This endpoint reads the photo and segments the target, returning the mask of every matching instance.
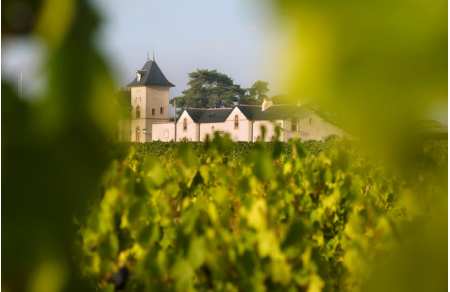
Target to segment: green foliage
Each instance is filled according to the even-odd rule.
[[[249,93],[250,95],[255,97],[255,99],[260,101],[264,98],[266,98],[269,91],[269,87],[268,82],[259,80],[256,80],[249,90]]]
[[[243,104],[260,104],[265,96],[266,98],[269,90],[267,82],[258,80],[249,89],[243,88],[239,85],[234,83],[232,79],[228,76],[215,70],[199,69],[198,70],[190,73],[189,76],[190,79],[188,83],[189,88],[183,91],[181,96],[175,97],[177,107],[189,107],[208,108],[226,106],[232,106],[235,102],[239,102]]]
[[[415,128],[417,120],[429,119],[437,116],[446,119],[448,94],[448,49],[447,0],[405,0],[390,1],[386,0],[366,2],[349,0],[324,3],[305,0],[272,0],[287,38],[287,45],[282,53],[285,90],[292,100],[321,105],[324,111],[334,113],[347,130],[378,151],[402,147],[409,144],[408,136]]]
[[[241,98],[240,103],[245,104],[258,104],[262,103],[263,99],[268,97],[269,87],[269,85],[267,81],[256,80],[251,87],[247,89],[247,94],[243,97]]]
[[[371,1],[319,2],[283,0],[277,1],[288,26],[289,49],[282,54],[288,60],[281,73],[291,97],[311,97],[327,112],[336,113],[361,141],[382,153],[385,148],[391,150],[401,171],[388,171],[363,159],[346,143],[331,141],[326,143],[254,144],[234,144],[223,138],[204,144],[178,144],[133,146],[128,153],[128,145],[117,147],[112,143],[118,117],[113,100],[117,89],[105,60],[96,46],[97,29],[101,21],[90,1],[27,0],[23,1],[5,0],[2,4],[2,39],[21,37],[38,41],[44,52],[42,72],[45,81],[39,95],[19,97],[12,84],[2,80],[2,266],[2,290],[7,291],[88,291],[97,289],[78,275],[79,268],[105,290],[113,290],[112,281],[118,288],[127,282],[127,289],[139,291],[190,290],[285,290],[442,291],[447,287],[447,145],[441,141],[424,144],[423,138],[411,137],[414,123],[447,102],[447,1]],[[195,77],[188,95],[194,106],[215,106],[223,99],[226,106],[246,94],[228,76],[208,70]],[[81,220],[79,228],[73,223],[76,213]],[[76,241],[80,244],[78,253],[74,248]],[[82,215],[90,205],[89,215]]]
[[[111,289],[114,276],[118,270],[125,267],[131,272],[127,290],[182,291],[207,290],[232,291],[318,291],[357,290],[367,277],[372,262],[377,256],[384,255],[397,241],[394,232],[398,224],[408,221],[409,206],[397,206],[401,186],[405,183],[363,158],[349,142],[332,139],[326,142],[302,143],[298,141],[285,144],[280,142],[235,144],[226,138],[216,137],[212,142],[171,144],[157,143],[132,146],[126,157],[119,159],[112,165],[103,182],[104,191],[98,202],[93,204],[88,218],[80,227],[81,245],[83,252],[82,268],[85,274],[96,279],[102,288]]]
[[[125,143],[119,144],[116,148],[115,155],[122,157],[127,151],[128,147],[132,147],[135,151],[136,159],[140,160],[149,155],[152,156],[161,156],[170,157],[176,159],[180,145],[186,145],[195,152],[201,153],[205,146],[204,142],[164,142],[156,141],[154,142],[138,144],[134,143]],[[222,147],[220,155],[225,158],[240,159],[250,154],[254,150],[262,146],[260,143],[243,142],[235,142],[231,143],[227,143],[226,147]],[[302,142],[302,151],[303,155],[310,154],[316,154],[329,148],[332,147],[334,138],[330,138],[328,143],[312,140]],[[292,151],[292,147],[288,144],[275,142],[264,142],[265,147],[277,147],[277,150],[287,155],[291,155]]]
[[[245,92],[239,85],[235,84],[231,78],[225,74],[218,72],[215,70],[200,69],[189,74],[190,79],[188,83],[189,88],[183,91],[182,96],[176,97],[177,107],[208,107],[231,106],[233,102],[238,101]]]
[[[442,291],[448,289],[447,262],[448,252],[446,247],[448,231],[447,218],[448,213],[447,166],[446,153],[431,146],[440,163],[433,163],[429,156],[423,156],[423,146],[431,135],[447,141],[447,130],[426,129],[417,122],[432,119],[448,119],[448,1],[406,0],[356,1],[352,0],[336,1],[272,0],[287,40],[286,45],[280,55],[284,59],[283,80],[285,91],[291,100],[319,106],[322,112],[333,113],[332,120],[336,121],[363,144],[381,164],[395,166],[395,174],[410,182],[410,186],[401,192],[401,203],[415,210],[415,215],[421,214],[420,220],[400,226],[396,233],[402,234],[402,244],[391,251],[387,257],[379,257],[369,285],[364,291]]]
[[[2,24],[7,25],[2,32],[2,41],[18,35],[24,38],[38,39],[43,51],[42,67],[40,71],[45,82],[38,96],[18,95],[16,87],[2,79],[2,264],[2,291],[88,291],[86,281],[80,277],[75,246],[77,228],[73,221],[76,214],[85,213],[87,199],[97,192],[99,180],[110,163],[112,156],[110,151],[117,120],[115,103],[111,102],[116,88],[108,67],[97,49],[94,35],[100,19],[89,1],[8,1],[2,2]]]

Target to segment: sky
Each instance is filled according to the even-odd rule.
[[[92,0],[97,7],[104,21],[99,33],[98,45],[108,58],[119,86],[125,86],[135,75],[136,70],[141,68],[149,55],[151,59],[154,53],[156,61],[168,79],[177,86],[171,90],[171,96],[178,96],[186,87],[189,73],[197,69],[215,69],[228,75],[238,84],[244,87],[250,87],[256,79],[270,82],[272,94],[279,94],[272,68],[277,65],[274,57],[275,45],[278,44],[279,34],[274,25],[270,7],[263,5],[268,1],[254,0],[135,0],[131,1],[115,0]],[[17,83],[21,72],[25,91],[38,89],[41,81],[39,77],[39,68],[42,62],[44,51],[36,40],[24,40],[17,39],[2,42],[2,74],[7,79],[12,79]]]
[[[141,68],[149,56],[155,55],[156,61],[166,76],[175,86],[171,91],[171,97],[180,95],[187,85],[189,73],[198,69],[215,69],[232,77],[236,83],[249,88],[255,80],[267,80],[270,85],[270,95],[284,94],[277,83],[282,67],[277,52],[283,49],[284,42],[282,31],[278,26],[267,0],[134,0],[130,1],[118,0],[91,0],[98,9],[104,20],[97,39],[98,45],[105,54],[110,62],[119,87],[123,87],[134,78],[136,70]],[[2,78],[9,79],[17,83],[21,72],[25,91],[39,90],[42,80],[39,73],[39,68],[44,58],[45,52],[36,40],[14,39],[16,40],[2,40]],[[441,121],[447,121],[447,111],[440,108],[437,112]]]
[[[186,88],[188,73],[198,69],[214,69],[227,74],[242,86],[249,87],[255,81],[259,79],[270,81],[271,77],[267,62],[272,49],[271,35],[276,35],[270,22],[271,17],[269,8],[254,0],[175,0],[151,1],[95,0],[105,18],[105,23],[102,29],[99,44],[113,62],[120,82],[125,84],[135,76],[135,71],[143,65],[149,55],[151,59],[154,51],[157,62],[168,79],[177,86],[172,91],[175,96]]]

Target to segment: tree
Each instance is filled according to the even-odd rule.
[[[288,95],[278,94],[279,95],[275,95],[270,98],[274,104],[295,104],[295,100],[292,100]]]
[[[259,80],[256,80],[251,87],[246,90],[246,94],[240,99],[240,103],[243,104],[261,104],[264,98],[267,98],[268,96],[269,87],[268,82]]]
[[[250,96],[257,101],[262,102],[264,98],[267,98],[267,95],[269,91],[269,87],[268,82],[259,80],[258,80],[254,82],[254,83],[248,91]]]
[[[245,93],[245,89],[243,89],[228,76],[215,70],[199,69],[190,73],[189,76],[188,89],[184,90],[181,96],[176,97],[177,107],[211,107],[232,106],[234,102],[239,101]]]

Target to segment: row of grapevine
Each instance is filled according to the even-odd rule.
[[[105,291],[124,288],[128,291],[291,291],[352,291],[360,289],[368,274],[373,259],[386,253],[395,242],[394,234],[397,223],[408,218],[406,208],[395,205],[398,199],[400,180],[386,173],[384,169],[362,157],[348,141],[331,140],[326,142],[303,143],[299,141],[246,144],[233,143],[226,138],[216,137],[213,141],[203,144],[188,143],[172,144],[154,143],[143,145],[126,145],[126,154],[116,160],[103,179],[101,196],[91,204],[91,210],[80,226],[80,244],[83,272]]]

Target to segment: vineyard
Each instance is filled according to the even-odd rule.
[[[92,204],[88,217],[80,226],[80,240],[83,273],[106,291],[120,290],[137,291],[354,291],[362,288],[376,256],[388,254],[390,248],[396,244],[395,231],[398,225],[412,219],[399,195],[405,183],[362,156],[348,141],[331,140],[324,142],[309,142],[236,144],[225,138],[216,137],[213,141],[203,144],[172,144],[156,143],[124,147],[121,158],[116,159],[102,181],[102,196]]]
[[[99,1],[5,0],[2,4],[2,64],[6,70],[2,76],[2,266],[1,291],[61,292],[102,291],[295,291],[415,292],[448,291],[448,1],[304,1],[282,0],[258,1],[155,1],[138,1],[130,5],[124,1]],[[160,65],[168,69],[167,78],[180,81],[168,97],[177,101],[180,94],[213,107],[266,94],[282,103],[312,105],[351,136],[352,141],[332,139],[322,142],[235,143],[222,136],[203,143],[179,143],[117,144],[118,124],[130,117],[130,98],[125,98],[123,73],[136,71],[135,62],[151,49],[157,49]],[[225,92],[202,73],[202,83],[183,81],[195,67],[225,80]],[[262,80],[255,81],[254,86],[239,89],[237,85],[272,76],[270,90]],[[222,75],[218,70],[234,74],[233,79]],[[155,112],[168,114],[168,107]]]

